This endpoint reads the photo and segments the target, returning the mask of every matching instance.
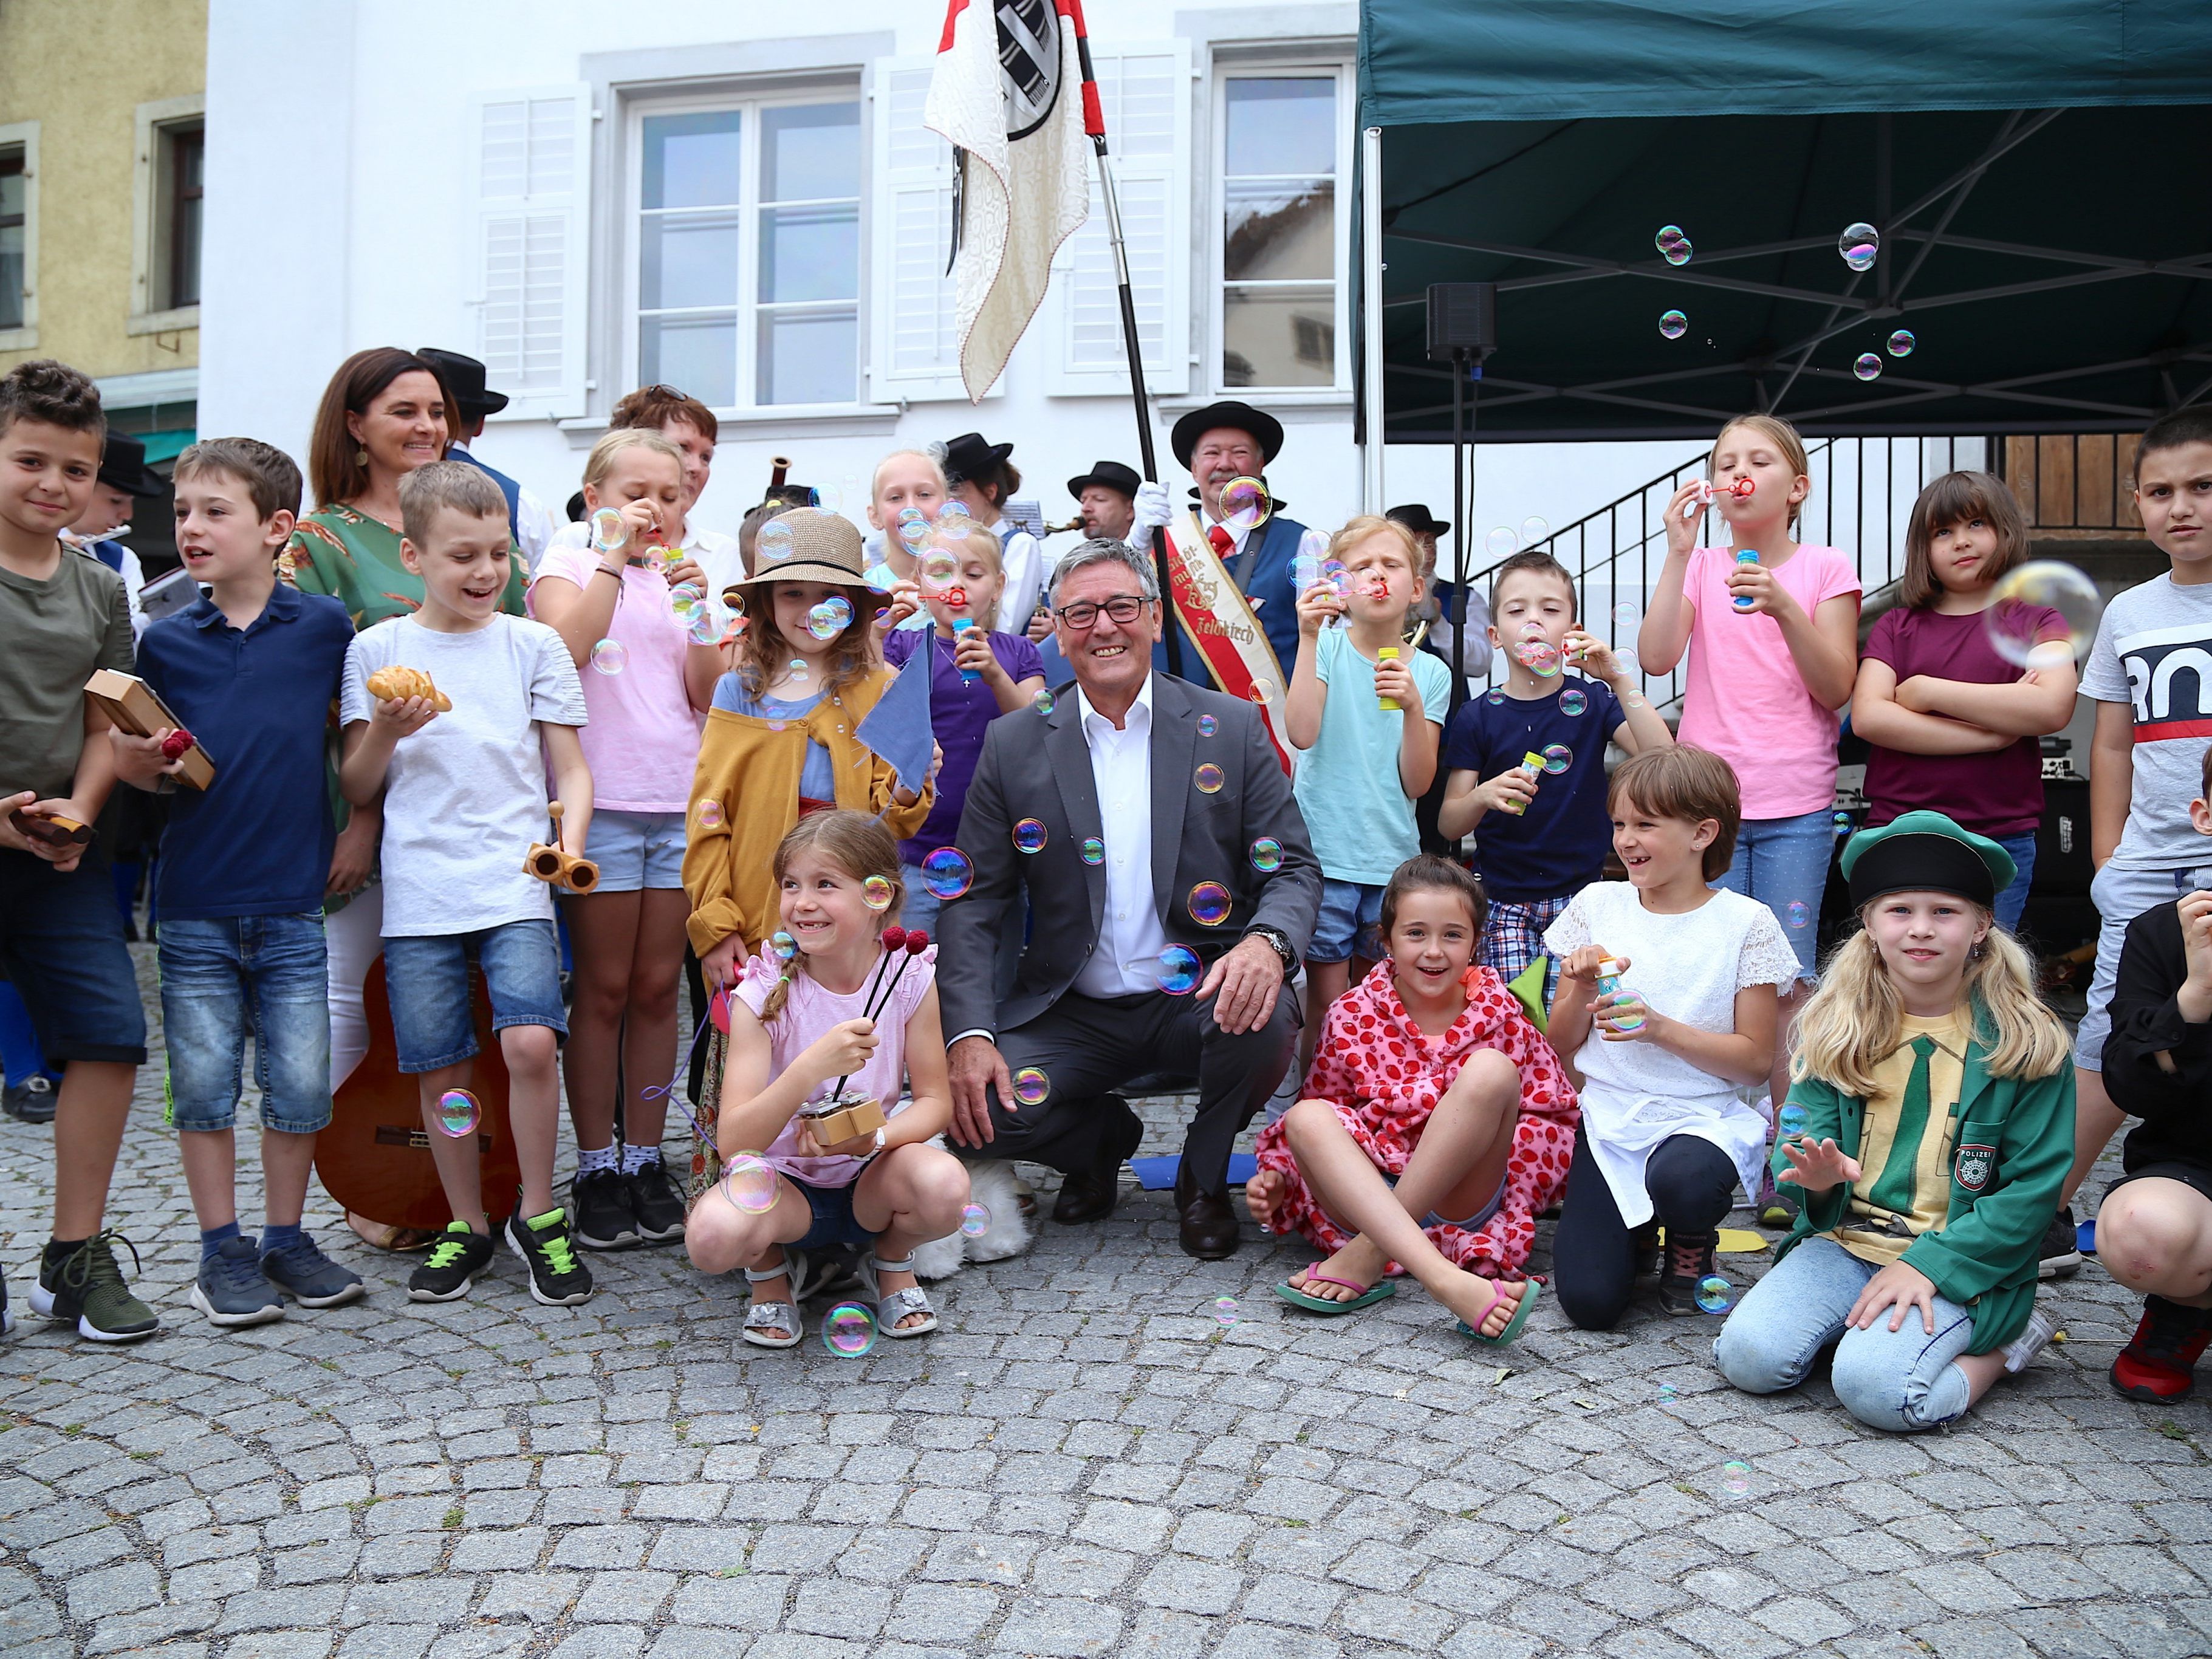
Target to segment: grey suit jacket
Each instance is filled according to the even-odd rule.
[[[1104,833],[1079,699],[1071,684],[1046,716],[1019,709],[991,722],[964,805],[957,843],[975,868],[970,890],[940,911],[938,985],[945,1033],[1010,1030],[1036,1017],[1070,989],[1099,939],[1106,894],[1106,869],[1081,861],[1081,842]],[[1243,702],[1156,672],[1153,682],[1150,766],[1154,902],[1168,941],[1192,947],[1209,964],[1256,925],[1279,928],[1302,958],[1317,916],[1322,879],[1302,815],[1257,709]],[[1018,892],[1024,890],[1030,908],[1029,937],[1011,993],[1002,1004],[994,997],[1003,915]],[[1233,896],[1230,915],[1216,927],[1197,922],[1187,903],[1192,887],[1208,880],[1224,884]],[[1013,846],[1012,825],[1032,817],[1046,826],[1044,848],[1025,854]],[[1281,865],[1270,873],[1254,869],[1249,848],[1264,836],[1281,844]],[[1225,781],[1216,793],[1199,790],[1195,772],[1208,762],[1222,769]],[[1213,735],[1198,735],[1200,714],[1215,718]]]

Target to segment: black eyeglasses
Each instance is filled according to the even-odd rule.
[[[1102,605],[1086,601],[1077,601],[1058,610],[1053,613],[1073,632],[1086,631],[1094,626],[1102,611],[1117,624],[1127,624],[1134,621],[1149,602],[1136,596],[1124,594],[1112,597]]]
[[[664,398],[678,401],[688,401],[688,396],[679,389],[664,383],[656,383],[639,388],[637,395],[650,398]]]

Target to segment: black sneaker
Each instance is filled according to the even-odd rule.
[[[416,1301],[447,1302],[461,1298],[470,1291],[474,1278],[489,1266],[496,1250],[490,1237],[474,1233],[465,1222],[455,1220],[437,1237],[422,1263],[410,1275],[409,1297]]]
[[[41,1073],[36,1073],[21,1083],[6,1087],[0,1106],[10,1116],[29,1124],[52,1124],[56,1114],[57,1091],[52,1079]]]
[[[590,1299],[593,1288],[590,1272],[575,1255],[565,1211],[556,1209],[529,1220],[520,1216],[519,1205],[516,1213],[509,1218],[505,1230],[509,1247],[529,1266],[532,1297],[539,1304],[550,1306],[574,1305]]]
[[[2080,1270],[2083,1261],[2078,1247],[2078,1231],[2073,1212],[2069,1206],[2061,1208],[2046,1228],[2039,1251],[2039,1280],[2070,1276]]]
[[[1632,1276],[1637,1282],[1650,1282],[1657,1280],[1660,1270],[1659,1224],[1655,1221],[1634,1231],[1631,1236]]]
[[[624,1178],[628,1187],[629,1207],[640,1238],[659,1244],[683,1239],[687,1210],[662,1160],[656,1158]]]
[[[58,1262],[42,1257],[38,1279],[29,1293],[32,1310],[46,1318],[76,1321],[80,1335],[98,1342],[128,1342],[150,1336],[159,1327],[155,1312],[132,1294],[114,1257],[111,1240],[120,1240],[133,1255],[134,1271],[143,1272],[133,1244],[111,1229],[86,1240]]]
[[[4,1271],[0,1271],[0,1336],[12,1333],[15,1322],[14,1314],[9,1302]]]
[[[630,1185],[617,1169],[603,1169],[578,1174],[571,1186],[575,1208],[574,1236],[576,1242],[596,1251],[634,1249],[641,1243],[640,1231],[632,1211]]]
[[[1670,1316],[1692,1316],[1705,1312],[1697,1300],[1697,1288],[1701,1280],[1715,1274],[1717,1233],[1683,1234],[1678,1238],[1670,1231],[1665,1243],[1658,1285],[1658,1296],[1662,1310]]]

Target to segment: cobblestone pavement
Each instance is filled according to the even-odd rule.
[[[138,1244],[163,1332],[137,1348],[102,1351],[25,1315],[0,1353],[0,1650],[40,1656],[154,1651],[183,1659],[463,1659],[1009,1654],[1613,1656],[2200,1655],[2212,1650],[2212,1470],[2205,1406],[2138,1407],[2112,1394],[2102,1377],[2134,1306],[2094,1265],[2051,1291],[2069,1336],[1955,1430],[1907,1439],[1857,1429],[1822,1382],[1765,1401],[1728,1390],[1705,1358],[1714,1323],[1640,1312],[1617,1334],[1575,1333],[1547,1304],[1515,1349],[1476,1352],[1418,1291],[1338,1322],[1299,1316],[1267,1293],[1308,1251],[1256,1237],[1226,1263],[1182,1256],[1164,1194],[1133,1196],[1105,1225],[1042,1229],[1027,1255],[964,1272],[937,1291],[945,1330],[844,1360],[814,1342],[783,1353],[741,1346],[742,1284],[702,1280],[672,1250],[592,1258],[600,1294],[580,1310],[535,1306],[508,1255],[465,1303],[422,1307],[404,1298],[406,1261],[356,1247],[319,1192],[308,1220],[372,1282],[366,1302],[240,1333],[216,1333],[185,1303],[196,1237],[149,1067],[112,1217]],[[0,1246],[18,1302],[48,1214],[50,1132],[0,1126]],[[1169,1146],[1176,1102],[1152,1102],[1147,1151]],[[1741,1282],[1758,1258],[1723,1261]]]

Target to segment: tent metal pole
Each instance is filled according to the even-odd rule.
[[[1385,499],[1383,477],[1386,437],[1383,397],[1383,286],[1382,174],[1382,128],[1370,126],[1362,132],[1361,190],[1363,260],[1362,374],[1365,416],[1362,464],[1361,508],[1366,514],[1381,514]]]

